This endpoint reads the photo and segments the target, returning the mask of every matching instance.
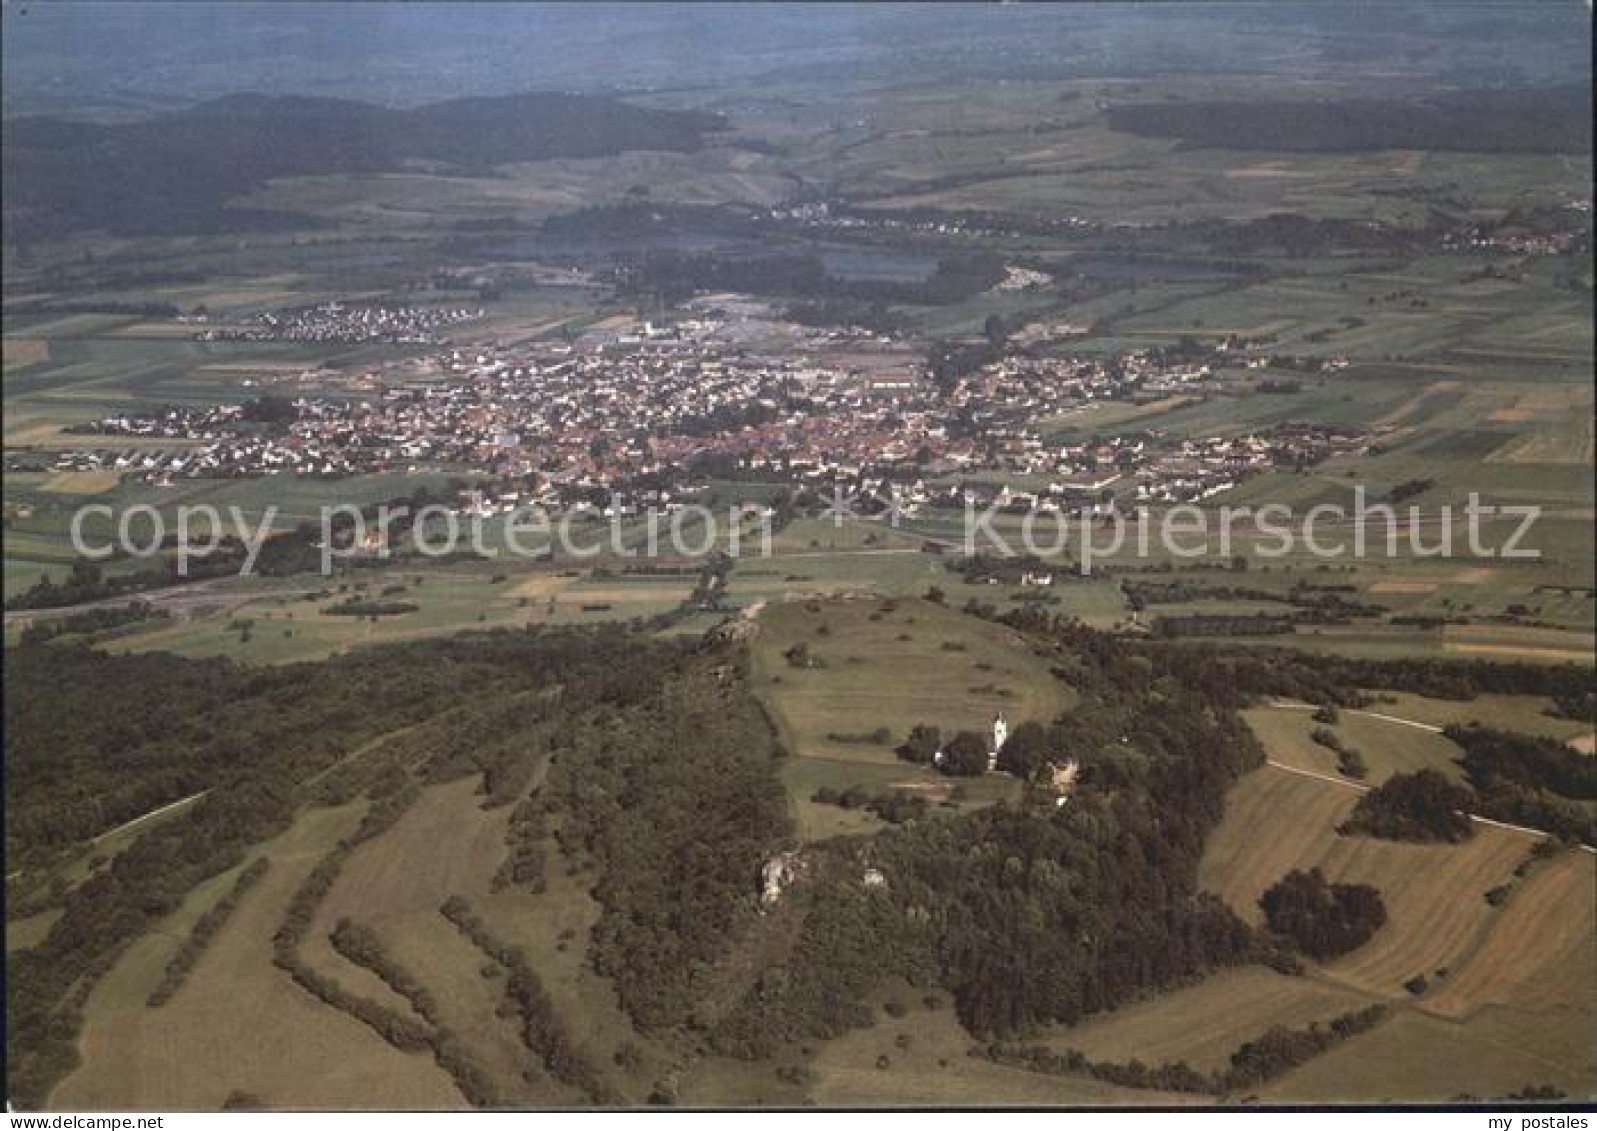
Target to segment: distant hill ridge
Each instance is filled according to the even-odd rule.
[[[337,173],[394,171],[419,160],[472,169],[558,157],[598,157],[630,150],[691,151],[703,146],[705,135],[727,127],[719,114],[642,107],[603,97],[558,93],[529,93],[509,96],[465,98],[405,109],[330,98],[238,94],[137,122],[106,125],[44,117],[8,119],[3,183],[7,239],[29,238],[94,228],[120,234],[203,232],[271,224],[274,216],[225,208],[228,201],[276,177]]]
[[[1360,152],[1391,149],[1538,154],[1590,153],[1592,148],[1591,83],[1574,83],[1543,87],[1485,91],[1457,91],[1422,100],[1362,99],[1142,102],[1120,104],[1108,108],[1109,127],[1140,136],[1175,139],[1191,146],[1275,152]]]

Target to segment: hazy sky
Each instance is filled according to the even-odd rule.
[[[627,89],[680,86],[794,73],[882,73],[919,68],[922,79],[940,67],[985,68],[995,76],[1041,69],[1088,74],[1166,67],[1173,70],[1343,67],[1390,53],[1397,64],[1423,71],[1435,58],[1434,43],[1449,44],[1446,77],[1495,82],[1589,75],[1589,9],[1577,0],[1495,6],[1383,3],[1363,6],[1266,4],[982,5],[704,4],[242,3],[6,2],[3,10],[6,112],[91,106],[133,108],[247,90],[317,93],[411,103],[464,94],[533,89]]]

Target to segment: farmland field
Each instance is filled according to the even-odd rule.
[[[1483,695],[1466,702],[1448,701],[1401,693],[1385,693],[1390,701],[1383,701],[1376,709],[1398,717],[1434,726],[1467,725],[1477,723],[1499,727],[1517,732],[1564,740],[1570,740],[1590,731],[1590,726],[1578,720],[1561,717],[1553,712],[1551,703],[1539,697]]]
[[[1431,769],[1458,780],[1463,775],[1456,761],[1461,752],[1456,745],[1443,736],[1393,720],[1400,717],[1382,718],[1352,711],[1341,712],[1336,723],[1328,725],[1313,720],[1310,710],[1271,706],[1244,711],[1244,718],[1272,758],[1290,767],[1333,775],[1337,772],[1337,754],[1312,740],[1310,734],[1319,729],[1330,730],[1341,742],[1361,755],[1368,768],[1368,784],[1377,785],[1392,775]]]
[[[1594,986],[1589,959],[1597,932],[1592,855],[1572,849],[1517,882],[1512,879],[1535,837],[1478,825],[1475,838],[1460,845],[1421,846],[1336,835],[1357,794],[1345,786],[1267,765],[1235,787],[1226,818],[1207,848],[1199,879],[1245,916],[1258,917],[1257,896],[1289,869],[1319,867],[1334,881],[1373,884],[1385,899],[1391,918],[1369,944],[1318,969],[1316,979],[1397,1007],[1395,1018],[1271,1085],[1265,1093],[1283,1100],[1316,1101],[1348,1091],[1395,1100],[1434,1099],[1509,1090],[1508,1077],[1548,1078],[1581,1093],[1597,1082],[1597,1065],[1590,1056]],[[1488,889],[1515,881],[1508,902],[1495,909],[1483,897]],[[1402,985],[1420,975],[1432,986],[1417,999]],[[1515,1051],[1501,1059],[1505,1039]]]

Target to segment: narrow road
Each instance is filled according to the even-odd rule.
[[[313,588],[220,589],[219,584],[233,578],[214,578],[146,590],[132,591],[122,595],[72,605],[38,609],[10,610],[4,612],[4,622],[26,624],[69,616],[83,612],[106,608],[119,608],[137,600],[145,601],[157,609],[173,610],[191,605],[232,602],[238,604],[270,597],[295,597],[323,591]]]
[[[1433,733],[1443,733],[1444,728],[1434,725],[1406,719],[1382,713],[1355,709],[1351,713],[1411,727]]]
[[[171,810],[186,805],[199,799],[209,792],[208,788],[157,808],[115,827],[92,838],[89,843],[98,843],[128,830]]]
[[[97,844],[172,810],[198,800],[210,791],[206,789],[164,805],[132,819],[89,839],[86,843],[90,845]],[[6,875],[5,879],[7,883],[25,874],[26,869],[19,869]]]
[[[1361,793],[1369,792],[1372,787],[1340,777],[1300,768],[1267,758],[1265,763],[1269,766],[1283,771],[1345,787]]]
[[[1432,733],[1443,733],[1444,728],[1378,712],[1348,708],[1341,708],[1341,713],[1360,715],[1410,727]],[[1318,705],[1275,700],[1269,706],[1285,709],[1314,711],[1319,709]]]

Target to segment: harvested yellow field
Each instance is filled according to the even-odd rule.
[[[1457,654],[1514,657],[1544,660],[1571,660],[1591,662],[1597,642],[1592,633],[1525,626],[1469,625],[1449,625],[1443,631],[1444,651]]]
[[[8,446],[28,448],[44,446],[65,441],[68,437],[59,423],[44,422],[23,419],[13,422],[8,421],[5,442]]]
[[[1296,168],[1285,162],[1265,162],[1252,165],[1225,170],[1223,174],[1228,179],[1282,178],[1296,179],[1316,176],[1315,171]]]
[[[1488,462],[1517,464],[1592,465],[1594,456],[1593,423],[1588,413],[1583,420],[1567,421],[1552,427],[1538,429],[1521,435],[1493,452]]]
[[[1358,797],[1358,792],[1268,766],[1249,773],[1229,792],[1224,820],[1210,837],[1199,867],[1199,886],[1222,897],[1247,920],[1259,921],[1257,901],[1261,893],[1288,871],[1314,866],[1328,853],[1335,840],[1334,827],[1346,818]]]
[[[1330,964],[1329,972],[1343,982],[1396,997],[1407,992],[1401,986],[1410,978],[1457,967],[1478,934],[1500,915],[1485,900],[1485,892],[1509,880],[1515,867],[1523,860],[1533,839],[1523,834],[1478,826],[1475,838],[1457,846],[1418,846],[1361,838],[1341,838],[1326,862],[1325,872],[1336,881],[1373,884],[1381,891],[1389,912],[1389,922],[1368,945]]]
[[[1590,1050],[1597,1045],[1588,1019],[1549,1015],[1531,1016],[1493,1009],[1463,1024],[1404,1009],[1374,1029],[1332,1049],[1257,1090],[1263,1102],[1312,1103],[1345,1103],[1351,1095],[1369,1103],[1447,1101],[1462,1097],[1501,1098],[1531,1085],[1549,1084],[1574,1097],[1590,1097],[1597,1088]]]
[[[1496,917],[1478,948],[1437,990],[1422,999],[1425,1010],[1456,1019],[1489,1004],[1543,1010],[1578,1004],[1589,1016],[1597,1017],[1597,960],[1597,856],[1572,850],[1534,870],[1518,887]]]
[[[206,374],[225,375],[231,376],[240,374],[249,375],[273,374],[289,376],[297,375],[306,371],[307,366],[301,362],[250,361],[252,362],[213,362],[200,367],[199,372]]]
[[[1427,594],[1435,592],[1441,585],[1437,582],[1407,581],[1392,581],[1380,581],[1370,587],[1370,592],[1376,594]]]
[[[655,604],[661,602],[680,602],[691,594],[694,584],[694,578],[652,580],[633,584],[600,584],[576,586],[566,591],[564,595],[568,600],[586,604]]]
[[[1300,1028],[1370,1005],[1369,996],[1315,979],[1286,976],[1258,966],[1221,972],[1190,988],[1179,989],[1070,1028],[1051,1032],[1044,1042],[1057,1051],[1075,1048],[1095,1060],[1125,1063],[1137,1058],[1148,1064],[1184,1061],[1200,1072],[1224,1068],[1234,1050],[1276,1025]]]
[[[156,321],[140,321],[127,325],[108,329],[103,336],[108,339],[147,339],[176,341],[191,339],[194,332],[192,326],[180,323],[172,323]]]
[[[50,342],[45,338],[17,338],[7,337],[0,340],[0,364],[6,370],[38,364],[50,359]]]
[[[121,474],[114,470],[97,470],[93,471],[73,471],[57,473],[38,487],[43,492],[68,495],[97,495],[113,489],[120,483]]]
[[[1232,790],[1225,819],[1213,835],[1200,865],[1200,884],[1221,897],[1247,920],[1262,921],[1258,897],[1289,870],[1319,867],[1335,882],[1368,883],[1379,889],[1388,909],[1389,921],[1367,945],[1325,966],[1325,974],[1343,985],[1399,1001],[1409,1000],[1402,983],[1417,975],[1431,976],[1439,968],[1456,968],[1495,917],[1483,893],[1509,879],[1535,839],[1529,835],[1478,825],[1475,837],[1460,845],[1420,845],[1338,835],[1334,830],[1354,806],[1357,790],[1268,765],[1250,774]]]
[[[1444,644],[1444,651],[1459,654],[1561,662],[1576,661],[1590,662],[1593,654],[1590,649],[1558,648],[1542,646],[1507,644],[1494,644],[1470,642],[1449,642]]]
[[[1499,909],[1486,904],[1484,891],[1509,881],[1535,837],[1477,825],[1477,836],[1460,846],[1411,845],[1335,835],[1334,829],[1358,795],[1340,784],[1268,766],[1249,775],[1233,790],[1226,814],[1201,863],[1200,880],[1246,917],[1258,920],[1257,896],[1286,870],[1319,866],[1333,881],[1370,883],[1381,890],[1390,920],[1367,945],[1297,981],[1324,989],[1328,983],[1364,999],[1384,997],[1397,1011],[1390,1020],[1259,1089],[1260,1099],[1287,1102],[1438,1100],[1467,1095],[1497,1098],[1531,1085],[1550,1084],[1576,1097],[1597,1094],[1597,867],[1592,854],[1574,849],[1530,872]],[[1213,1000],[1202,1000],[1205,984],[1125,1011],[1126,1019],[1170,1008],[1163,1024],[1217,1027],[1213,1014],[1262,1008],[1242,998],[1227,1003],[1220,985]],[[1432,987],[1416,999],[1401,983],[1423,973]],[[1100,1023],[1113,1036],[1119,1017]],[[1191,1004],[1184,1012],[1175,1007],[1184,995]],[[1287,994],[1282,1009],[1298,1008]],[[1135,1026],[1121,1040],[1136,1040]]]
[[[515,585],[510,595],[519,598],[525,597],[532,601],[546,600],[557,595],[576,582],[579,578],[550,573],[539,573],[531,576]]]

